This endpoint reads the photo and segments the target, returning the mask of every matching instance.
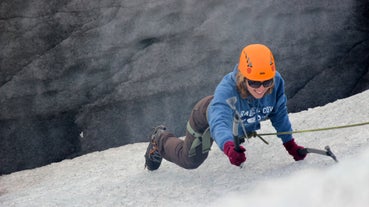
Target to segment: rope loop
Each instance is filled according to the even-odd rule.
[[[267,133],[255,134],[258,136],[279,135],[293,134],[300,133],[312,132],[321,131],[337,129],[345,128],[354,127],[360,126],[367,125],[369,124],[369,122],[363,122],[361,123],[353,124],[338,126],[322,128],[311,129],[305,130],[290,131],[286,132]]]

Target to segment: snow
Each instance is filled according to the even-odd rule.
[[[148,143],[138,143],[89,154],[73,159],[30,170],[21,171],[0,177],[0,207],[25,206],[75,206],[213,206],[218,207],[231,206],[297,206],[301,207],[308,206],[342,207],[369,206],[369,125],[357,127],[299,134],[294,135],[297,143],[306,147],[322,149],[328,144],[340,162],[335,162],[329,157],[310,153],[304,161],[296,162],[288,155],[278,138],[271,136],[263,137],[271,143],[267,145],[257,139],[252,139],[244,144],[247,150],[247,161],[242,169],[230,164],[227,158],[214,144],[207,160],[196,170],[186,170],[164,160],[159,170],[151,172],[144,170],[144,153]],[[357,95],[322,106],[289,115],[295,130],[309,129],[359,123],[369,121],[369,89]],[[269,122],[263,122],[261,133],[275,132]]]

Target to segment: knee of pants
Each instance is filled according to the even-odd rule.
[[[191,170],[189,169],[195,169],[199,167],[202,163],[187,163],[189,164],[185,164],[183,167],[183,168]]]
[[[207,154],[206,156],[199,159],[200,158],[196,158],[190,159],[187,163],[186,161],[182,167],[186,169],[195,169],[199,167],[205,160],[207,158]]]

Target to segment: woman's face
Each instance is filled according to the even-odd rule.
[[[252,81],[246,80],[246,85],[247,89],[252,96],[257,99],[261,99],[265,94],[268,90],[269,88],[273,86],[273,79],[262,82],[254,81]],[[257,84],[254,84],[255,83]]]

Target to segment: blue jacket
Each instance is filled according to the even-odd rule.
[[[266,94],[262,99],[255,99],[250,94],[246,99],[242,99],[236,87],[236,75],[238,71],[237,64],[234,71],[226,75],[218,85],[215,90],[213,99],[208,108],[208,120],[212,137],[220,148],[222,151],[224,144],[228,141],[233,141],[232,127],[233,123],[233,117],[234,113],[226,102],[227,99],[235,96],[237,98],[236,107],[240,113],[242,122],[245,126],[246,132],[253,132],[260,129],[260,122],[269,118],[273,126],[276,130],[278,132],[292,131],[291,124],[289,120],[286,104],[287,100],[284,91],[284,81],[279,73],[277,71],[275,78],[275,83],[274,88],[271,94]],[[280,135],[277,137],[281,138],[284,143],[292,139],[292,134]],[[238,132],[240,136],[244,135],[241,125],[239,125]]]

